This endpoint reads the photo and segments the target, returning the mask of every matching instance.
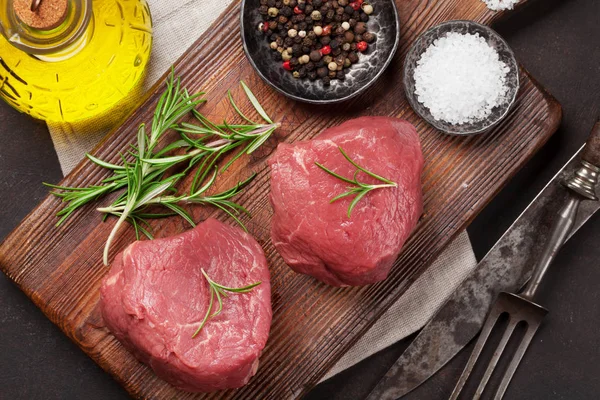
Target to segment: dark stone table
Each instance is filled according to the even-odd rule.
[[[468,229],[478,258],[482,257],[545,184],[582,144],[600,111],[600,0],[538,0],[495,28],[508,40],[523,65],[563,104],[564,117],[560,129],[548,143],[509,184]],[[518,370],[506,395],[506,399],[600,399],[600,255],[600,215],[595,215],[564,248],[552,268],[537,299],[550,311]],[[62,334],[4,275],[0,273],[0,400],[25,399],[29,400],[78,399],[127,399],[126,392]],[[46,127],[14,111],[0,101],[0,239],[7,235],[47,192],[40,182],[59,182],[61,173]],[[365,395],[410,342],[409,337],[320,385],[309,395],[307,399],[359,399]],[[446,399],[467,360],[468,352],[464,351],[434,377],[406,399]]]

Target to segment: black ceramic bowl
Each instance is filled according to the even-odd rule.
[[[431,28],[419,36],[410,49],[405,61],[403,82],[407,99],[409,103],[416,113],[437,129],[449,134],[463,136],[481,133],[489,130],[501,122],[506,116],[513,105],[519,88],[519,71],[517,62],[513,52],[500,35],[490,28],[472,21],[460,20],[455,20],[442,23]],[[509,68],[506,78],[507,91],[501,104],[494,108],[489,116],[484,119],[473,122],[455,125],[442,120],[435,120],[428,108],[418,101],[415,91],[414,71],[421,56],[432,43],[449,32],[457,32],[463,34],[473,34],[477,33],[486,40],[487,44],[498,52],[499,57]]]
[[[345,81],[333,80],[330,86],[324,86],[320,80],[314,81],[293,78],[292,74],[282,68],[281,62],[275,61],[267,39],[257,28],[262,19],[258,11],[260,0],[243,0],[241,7],[241,31],[243,44],[246,55],[252,65],[261,78],[279,92],[293,99],[315,104],[322,104],[342,102],[358,95],[364,91],[375,82],[392,60],[398,46],[399,38],[399,20],[395,2],[391,0],[369,0],[375,10],[368,23],[369,30],[377,35],[376,42],[370,44],[367,52],[361,54],[358,63],[349,68]]]

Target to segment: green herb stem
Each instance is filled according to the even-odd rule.
[[[201,204],[213,206],[225,212],[244,228],[238,216],[239,212],[248,213],[246,209],[231,200],[253,179],[254,175],[233,187],[217,194],[207,195],[207,191],[214,183],[218,173],[223,171],[244,154],[250,154],[264,143],[280,125],[271,120],[245,83],[240,82],[246,96],[256,111],[266,123],[257,123],[241,112],[230,93],[228,97],[233,108],[247,124],[214,124],[195,109],[203,102],[202,93],[191,95],[181,85],[172,73],[167,83],[167,88],[158,101],[150,129],[141,123],[137,133],[137,142],[125,155],[121,155],[122,164],[109,163],[91,155],[86,155],[93,163],[112,171],[112,175],[104,179],[100,184],[81,188],[45,184],[53,189],[52,193],[63,200],[65,207],[56,214],[60,217],[57,226],[61,224],[78,209],[111,193],[124,189],[111,205],[97,209],[106,216],[111,215],[119,217],[107,239],[103,255],[104,263],[108,265],[109,249],[123,223],[127,220],[133,225],[138,239],[141,232],[150,238],[148,219],[179,215],[194,226],[193,217],[181,206],[187,204]],[[177,195],[177,185],[195,167],[196,171],[189,193]],[[159,148],[159,144],[165,133],[172,129],[179,131],[180,139]],[[242,148],[219,170],[216,165],[225,155],[237,148]],[[179,119],[191,112],[200,124],[178,123]],[[160,213],[150,212],[147,208],[152,206],[163,206],[170,211]],[[181,172],[172,174],[177,167]]]
[[[227,292],[234,293],[248,293],[255,287],[261,284],[263,282],[257,282],[243,287],[233,288],[224,286],[217,283],[210,278],[202,267],[201,272],[209,285],[210,297],[209,305],[206,313],[198,328],[192,336],[193,339],[197,336],[205,325],[209,318],[212,318],[220,314],[223,308],[223,297],[227,297]],[[218,308],[215,312],[211,314],[215,297],[218,303]]]
[[[346,183],[350,184],[347,191],[336,196],[329,201],[331,203],[349,196],[355,196],[348,208],[347,215],[350,219],[352,211],[361,199],[367,195],[371,191],[384,188],[397,187],[396,183],[388,179],[374,173],[357,164],[354,160],[352,160],[342,148],[338,146],[338,148],[347,161],[357,168],[352,179],[344,177],[334,172],[316,161],[315,164],[324,171],[338,179]],[[358,176],[359,172],[363,172],[368,175],[384,183],[381,184],[369,184],[358,181]]]

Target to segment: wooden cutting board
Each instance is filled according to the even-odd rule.
[[[259,174],[250,187],[238,200],[254,214],[243,221],[263,246],[271,265],[274,315],[269,342],[263,353],[257,375],[244,388],[202,396],[180,392],[159,379],[120,345],[104,326],[98,308],[100,281],[107,271],[101,261],[103,244],[115,220],[103,223],[93,206],[83,208],[58,229],[54,225],[62,203],[54,197],[47,197],[0,246],[0,268],[84,351],[124,386],[134,397],[157,399],[217,398],[222,399],[283,399],[299,397],[308,392],[334,364],[405,291],[408,287],[432,262],[454,236],[464,228],[516,172],[547,140],[556,129],[561,118],[561,109],[557,102],[521,68],[521,86],[516,105],[506,120],[491,133],[465,138],[446,136],[434,130],[416,116],[406,102],[401,83],[402,62],[410,45],[418,34],[435,24],[449,19],[469,19],[489,25],[504,14],[490,12],[480,0],[397,0],[401,22],[401,44],[395,60],[379,82],[365,94],[347,104],[323,107],[295,103],[274,92],[253,72],[243,53],[239,33],[239,0],[235,2],[176,64],[175,72],[190,91],[207,91],[208,102],[200,111],[215,119],[233,115],[225,100],[227,89],[233,89],[234,97],[243,99],[238,83],[242,79],[248,83],[271,116],[283,124],[276,136],[254,155],[239,160],[219,184],[225,187],[255,171]],[[314,137],[323,129],[361,115],[385,115],[406,118],[416,126],[422,141],[426,162],[423,178],[425,214],[406,245],[388,279],[378,284],[356,288],[333,288],[291,271],[275,251],[269,239],[271,209],[268,202],[269,176],[265,161],[280,141],[291,142]],[[134,139],[137,126],[143,122],[149,122],[158,97],[164,88],[164,79],[153,88],[142,106],[93,151],[96,156],[109,161],[118,161],[118,156]],[[84,160],[62,183],[79,186],[97,183],[107,175],[106,171]],[[154,228],[159,238],[190,228],[179,219],[156,221]],[[135,239],[129,228],[121,232],[113,246],[113,255]],[[193,210],[196,220],[202,220],[215,211],[203,208]],[[245,103],[244,112],[251,112],[249,104]],[[217,217],[232,222],[216,212]]]

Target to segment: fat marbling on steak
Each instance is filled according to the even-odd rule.
[[[386,278],[404,243],[415,226],[422,212],[421,172],[424,163],[418,133],[408,121],[385,117],[362,117],[325,130],[316,139],[290,144],[282,143],[269,161],[271,169],[271,201],[274,211],[271,232],[272,242],[287,264],[295,271],[310,275],[328,284],[337,286],[370,284]],[[336,173],[351,179],[356,169],[340,153],[338,146],[362,167],[397,183],[397,187],[378,189],[368,193],[354,208],[350,218],[346,215],[352,196],[330,203],[331,199],[348,190],[348,184],[328,174],[315,165],[317,161]],[[361,172],[358,176],[359,181],[370,183],[381,183]]]
[[[169,238],[135,242],[117,256],[101,287],[101,310],[105,323],[119,341],[141,361],[150,366],[158,376],[180,389],[196,392],[206,392],[243,386],[254,375],[258,366],[258,359],[267,341],[272,315],[270,291],[270,274],[262,248],[249,234],[210,218],[191,230]],[[223,299],[223,312],[209,320],[197,336],[192,337],[205,315],[209,305],[209,285],[201,272],[201,268],[217,283],[230,287],[241,287],[261,281],[252,291],[242,294],[230,293]],[[212,311],[217,310],[216,300]]]

